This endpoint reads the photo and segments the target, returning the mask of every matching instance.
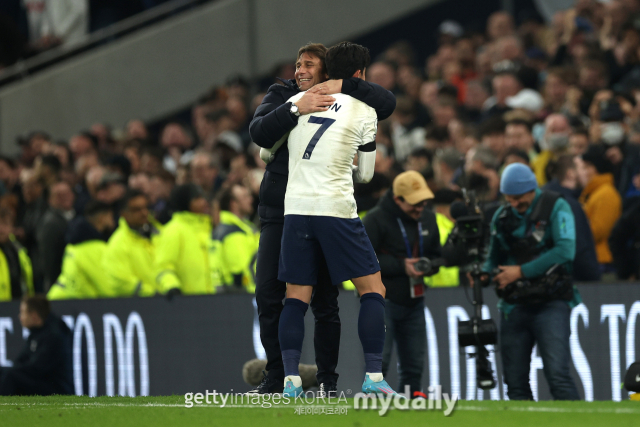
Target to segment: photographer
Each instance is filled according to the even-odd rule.
[[[501,313],[500,344],[504,374],[510,400],[533,400],[529,377],[532,350],[536,342],[543,361],[545,374],[552,396],[558,400],[579,400],[579,395],[569,370],[570,352],[570,308],[581,299],[572,285],[570,275],[575,252],[575,228],[573,214],[569,205],[559,194],[538,190],[535,176],[529,167],[521,164],[513,164],[504,169],[500,189],[509,204],[497,210],[492,220],[490,248],[484,270],[489,273],[499,270],[493,277],[500,299],[499,308]]]
[[[397,176],[393,182],[393,187],[365,217],[363,223],[380,263],[382,279],[386,287],[386,303],[385,320],[387,332],[383,357],[383,375],[387,372],[394,340],[398,350],[400,384],[398,388],[402,390],[405,385],[409,385],[412,393],[420,391],[426,347],[426,327],[424,313],[424,277],[438,273],[438,267],[432,268],[424,258],[433,259],[441,256],[440,240],[435,214],[431,211],[424,208],[428,200],[434,197],[421,173],[409,171]]]

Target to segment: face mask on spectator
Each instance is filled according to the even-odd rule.
[[[549,135],[549,136],[545,138],[547,148],[552,151],[558,151],[563,149],[567,147],[569,142],[568,134],[560,133],[554,133]]]
[[[603,142],[608,145],[617,145],[624,141],[625,135],[625,130],[621,122],[611,122],[609,123],[603,123],[601,126],[601,138]]]

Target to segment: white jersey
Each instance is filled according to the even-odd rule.
[[[374,109],[362,102],[345,94],[334,94],[335,102],[327,111],[300,116],[297,125],[290,133],[288,139],[289,161],[289,176],[285,199],[285,216],[290,214],[347,218],[357,218],[357,208],[354,196],[352,169],[353,160],[359,147],[368,143],[374,142],[377,130],[377,116]],[[288,100],[294,103],[305,94],[301,92]]]

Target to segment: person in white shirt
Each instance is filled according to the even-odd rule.
[[[361,297],[358,331],[365,355],[366,373],[362,389],[366,393],[396,394],[383,378],[381,366],[385,334],[384,316],[385,288],[381,280],[379,264],[363,225],[358,217],[352,182],[368,182],[372,177],[375,164],[375,140],[377,121],[375,109],[345,94],[334,94],[335,103],[326,111],[300,116],[297,126],[288,134],[289,164],[289,177],[285,199],[285,219],[278,279],[287,283],[287,294],[279,325],[279,337],[285,371],[284,396],[298,396],[303,393],[298,368],[304,336],[304,317],[313,292],[313,286],[317,283],[318,267],[323,257],[327,262],[332,282],[336,285],[346,280],[352,280]],[[343,42],[329,49],[326,55],[326,65],[329,79],[365,78],[365,68],[371,63],[368,49],[356,44]],[[294,104],[302,97],[302,93],[289,99]],[[358,165],[352,166],[357,153]]]
[[[29,40],[36,50],[43,50],[62,43],[67,45],[83,41],[88,33],[89,21],[89,0],[21,0],[26,11],[29,30]]]

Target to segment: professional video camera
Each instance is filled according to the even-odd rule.
[[[484,390],[495,388],[496,383],[488,357],[489,353],[485,346],[497,343],[497,329],[493,319],[482,319],[482,312],[483,302],[482,287],[489,284],[488,280],[482,280],[486,275],[481,271],[481,266],[485,252],[485,247],[489,237],[489,228],[474,192],[463,190],[464,202],[456,202],[451,205],[451,215],[456,221],[456,225],[450,236],[446,246],[450,250],[442,250],[448,265],[457,265],[470,274],[472,280],[474,313],[469,321],[460,321],[458,325],[458,338],[460,347],[475,346],[476,350],[472,357],[476,358],[476,378],[478,387]]]
[[[488,277],[481,269],[485,251],[485,246],[489,239],[489,225],[484,219],[483,213],[474,191],[463,190],[464,202],[458,201],[451,204],[451,216],[456,220],[456,224],[443,248],[443,258],[434,259],[422,258],[413,265],[416,270],[425,273],[429,272],[435,267],[446,266],[459,266],[461,270],[469,273],[472,278],[474,311],[470,321],[460,321],[458,325],[458,338],[460,347],[475,346],[476,350],[471,356],[476,358],[476,368],[477,384],[479,388],[486,390],[494,388],[496,384],[491,365],[488,359],[489,353],[485,346],[497,343],[497,329],[493,319],[482,319],[482,310],[483,304],[482,287],[489,285]]]

